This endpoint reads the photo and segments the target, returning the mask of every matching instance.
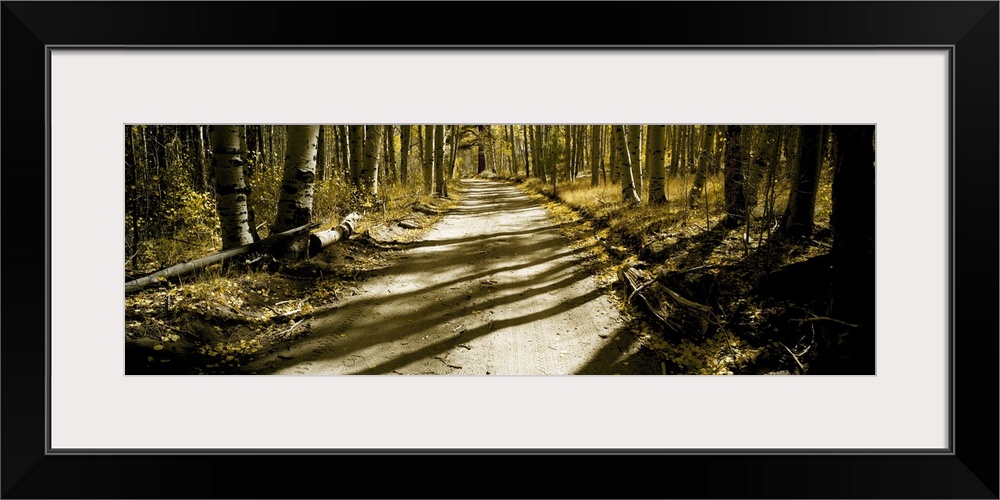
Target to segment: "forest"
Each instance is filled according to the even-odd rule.
[[[875,125],[773,124],[731,125],[694,124],[164,125],[135,124],[124,127],[124,308],[125,374],[140,374],[691,375],[842,375],[875,373]]]

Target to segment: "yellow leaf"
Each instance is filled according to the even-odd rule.
[[[161,276],[157,278],[157,281],[161,282],[166,281],[165,278],[166,277]]]
[[[226,361],[230,361],[234,359],[234,356],[232,355],[227,355],[225,359]]]
[[[158,351],[163,349],[165,347],[161,344],[160,344],[153,346],[153,349]]]
[[[151,362],[155,361],[155,358],[154,358],[151,356],[147,358],[147,362]]]

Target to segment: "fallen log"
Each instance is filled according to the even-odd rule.
[[[231,249],[212,255],[166,268],[143,277],[125,283],[125,294],[134,292],[156,283],[163,279],[180,276],[209,266],[237,256],[249,253],[251,245],[244,246]]]
[[[243,246],[230,249],[211,255],[179,264],[160,270],[148,275],[125,283],[125,293],[129,294],[143,289],[164,279],[177,277],[194,272],[215,264],[224,262],[238,256],[253,253],[271,253],[280,252],[287,242],[294,240],[318,226],[318,223],[311,223],[269,236],[259,241]],[[346,225],[348,237],[353,231],[353,226],[361,216],[352,213],[336,229],[317,234],[329,233]],[[335,239],[327,238],[329,245],[343,237],[343,233]]]
[[[309,258],[315,257],[325,248],[343,239],[349,238],[354,232],[354,226],[360,219],[362,215],[355,213],[351,213],[336,227],[329,230],[315,233],[311,235],[309,244],[308,253]]]
[[[317,224],[313,223],[297,227],[284,232],[275,234],[256,242],[230,249],[211,255],[172,266],[155,272],[146,276],[125,283],[125,294],[131,293],[143,289],[164,279],[181,276],[233,258],[242,255],[259,251],[264,248],[273,247],[275,243],[286,240],[314,228]]]
[[[711,321],[712,309],[708,306],[689,300],[658,282],[657,278],[642,270],[632,267],[625,267],[619,273],[619,277],[625,285],[627,301],[631,301],[636,295],[640,298],[648,311],[672,330],[678,333],[684,333],[695,329],[702,335],[706,334]]]

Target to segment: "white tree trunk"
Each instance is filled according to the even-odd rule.
[[[239,126],[231,125],[210,126],[212,149],[212,164],[215,172],[217,205],[220,221],[223,250],[242,246],[253,242],[249,229],[247,203],[247,187],[243,175],[243,160],[240,153],[240,141]]]
[[[621,125],[615,125],[614,130],[616,146],[617,151],[616,155],[619,162],[618,168],[622,186],[623,201],[639,204],[640,199],[635,187],[632,167],[632,163],[627,146],[627,142],[625,134],[625,127]]]
[[[312,208],[318,147],[319,125],[286,126],[287,143],[284,164],[282,188],[275,222],[271,229],[272,233],[280,232],[309,223],[312,217]]]
[[[382,126],[378,125],[365,126],[364,160],[360,176],[362,183],[362,192],[374,196],[378,196],[378,182],[379,154],[381,150]]]
[[[641,125],[629,125],[627,128],[627,146],[630,157],[630,167],[637,191],[642,191],[642,176],[641,145],[640,141],[641,129]]]
[[[433,173],[434,169],[433,162],[433,146],[434,126],[428,125],[423,126],[423,179],[424,187],[428,194],[432,192],[433,188]]]

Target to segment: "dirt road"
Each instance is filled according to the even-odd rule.
[[[580,264],[584,250],[572,248],[542,207],[515,188],[501,182],[470,180],[463,182],[463,199],[422,240],[413,244],[387,269],[360,285],[359,294],[346,298],[333,313],[310,320],[312,333],[254,362],[248,369],[270,374],[435,374],[480,375],[661,374],[659,361],[642,349],[632,335],[617,331],[621,324],[618,311]]]

